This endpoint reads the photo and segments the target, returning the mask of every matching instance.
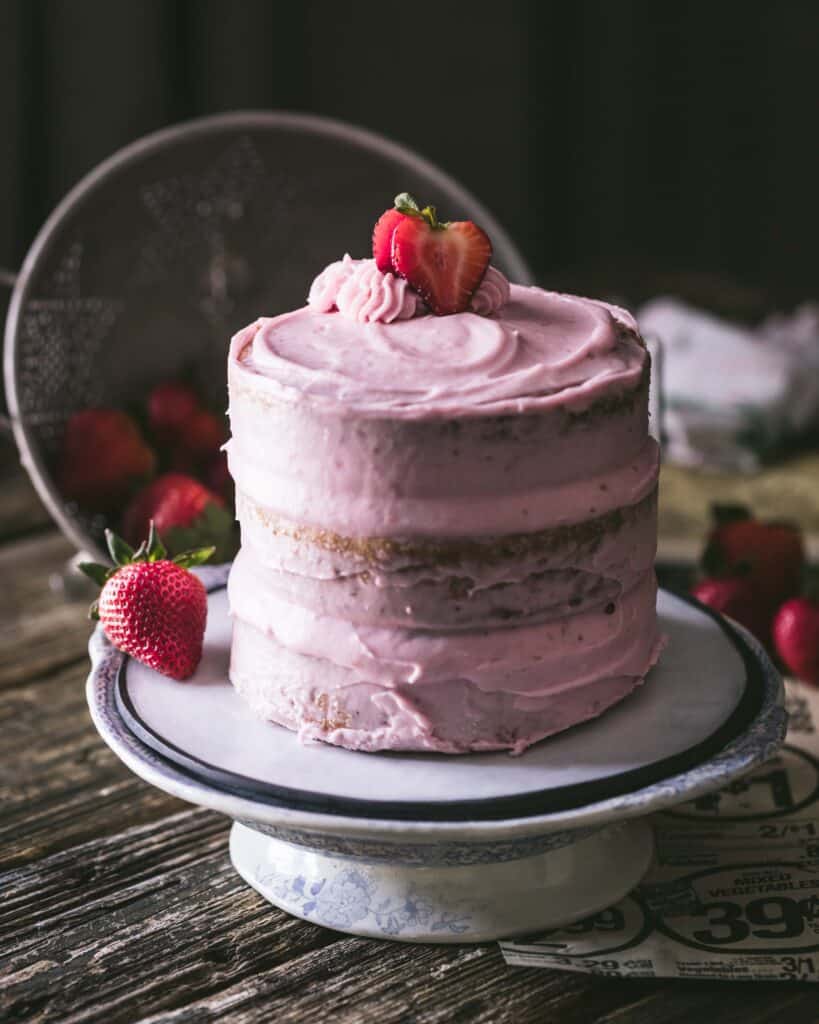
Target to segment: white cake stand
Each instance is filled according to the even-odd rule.
[[[782,682],[760,646],[746,634],[691,603],[661,592],[658,609],[670,645],[643,687],[599,719],[540,743],[518,758],[503,754],[464,755],[360,754],[323,744],[303,745],[286,729],[254,719],[226,679],[230,630],[224,586],[227,566],[200,571],[211,592],[204,658],[193,680],[177,684],[114,651],[99,630],[92,636],[88,700],[95,726],[113,751],[141,778],[176,796],[233,817],[229,851],[238,873],[267,899],[294,915],[349,933],[414,941],[451,942],[481,941],[552,927],[584,916],[617,901],[641,879],[652,857],[652,836],[646,815],[721,787],[775,754],[785,735]]]

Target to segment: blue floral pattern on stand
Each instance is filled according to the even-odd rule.
[[[445,894],[421,892],[416,885],[409,885],[403,897],[380,896],[375,879],[362,870],[347,866],[331,877],[308,879],[301,874],[292,877],[260,863],[255,870],[255,880],[262,889],[270,893],[279,905],[305,919],[313,919],[324,926],[344,930],[364,927],[394,938],[406,933],[415,935],[419,930],[456,935],[468,933],[471,924],[473,907],[463,900],[448,904]]]
[[[353,835],[342,816],[329,825],[327,817],[303,814],[296,828],[288,811],[222,793],[187,775],[143,744],[126,726],[115,707],[115,687],[124,656],[111,646],[98,628],[88,645],[93,663],[87,689],[89,706],[97,729],[118,756],[150,782],[188,801],[218,808],[256,831],[297,849],[294,862],[319,864],[314,878],[305,871],[286,872],[267,861],[256,864],[256,882],[276,902],[300,916],[341,929],[408,938],[416,933],[466,936],[481,905],[480,899],[458,900],[443,886],[421,887],[412,877],[416,866],[454,868],[511,861],[566,847],[610,824],[665,809],[722,786],[774,756],[784,739],[787,721],[781,682],[762,647],[744,631],[739,631],[763,670],[765,690],[761,708],[752,725],[718,754],[694,768],[638,790],[569,812],[535,818],[525,830],[518,821],[513,832],[505,822],[486,822],[479,835],[469,834],[471,823],[463,823],[464,837],[457,836],[457,822],[448,829],[449,837],[439,840],[432,829],[425,835],[420,822],[409,822],[403,835],[398,822],[390,839],[367,834],[359,821]],[[379,891],[378,870],[385,863],[404,873],[404,887],[392,885],[390,893]],[[200,569],[204,584],[210,588],[224,584],[229,566]]]

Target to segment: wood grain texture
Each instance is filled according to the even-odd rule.
[[[0,634],[0,1021],[39,1024],[172,1024],[334,1021],[340,1024],[652,1024],[706,1019],[715,1024],[808,1024],[817,1020],[817,990],[808,986],[626,981],[505,966],[496,946],[417,946],[351,938],[290,917],[267,903],[241,880],[230,864],[227,848],[228,821],[212,812],[192,808],[142,783],[127,771],[95,734],[84,703],[88,625],[83,603],[67,604],[46,585],[71,550],[53,530],[16,540],[0,538],[0,590],[4,600]],[[0,479],[0,524],[6,486]]]

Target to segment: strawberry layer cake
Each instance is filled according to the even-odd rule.
[[[305,308],[250,324],[233,338],[229,358],[230,420],[229,464],[236,486],[242,545],[228,584],[234,631],[230,673],[233,684],[259,715],[315,739],[362,751],[390,749],[454,753],[508,749],[517,754],[540,739],[598,715],[640,685],[659,653],[655,578],[657,447],[646,431],[649,358],[631,315],[606,303],[509,284],[489,260],[487,237],[468,221],[443,226],[416,206],[391,211],[386,239],[375,234],[375,259],[334,262],[315,279]]]

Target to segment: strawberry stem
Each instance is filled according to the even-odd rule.
[[[404,192],[397,195],[394,200],[394,205],[401,213],[411,216],[420,216],[420,207],[416,199],[409,192]]]
[[[421,212],[421,215],[429,224],[433,229],[439,229],[444,226],[438,222],[436,207],[428,204]]]
[[[154,520],[150,520],[148,540],[142,542],[136,550],[110,530],[106,530],[107,545],[115,564],[113,568],[97,563],[80,563],[79,569],[101,587],[115,574],[118,569],[133,563],[151,563],[168,559],[168,552],[155,528]],[[171,560],[180,567],[187,568],[203,564],[210,559],[216,550],[216,546],[206,546],[182,552]]]
[[[153,562],[167,558],[167,550],[156,532],[153,519],[150,519],[149,534],[147,545],[147,561]]]
[[[134,559],[134,550],[125,540],[118,536],[110,529],[106,529],[105,536],[108,550],[112,559],[115,564],[120,566],[128,564]]]
[[[396,196],[394,202],[395,208],[404,215],[411,216],[425,220],[432,229],[441,229],[447,226],[438,220],[436,206],[428,205],[422,209],[414,196],[407,192],[403,192]]]

